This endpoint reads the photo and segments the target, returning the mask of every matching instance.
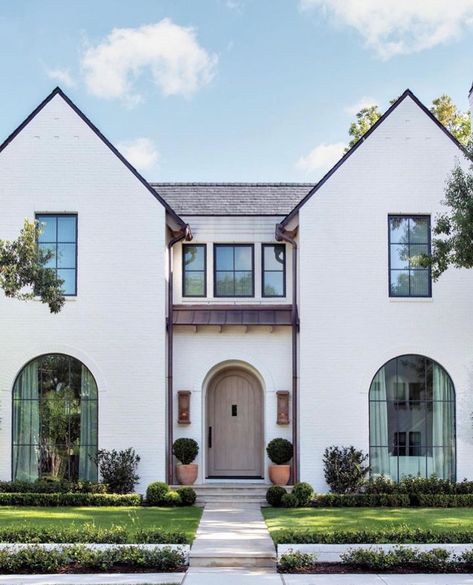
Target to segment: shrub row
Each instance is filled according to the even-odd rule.
[[[86,570],[96,572],[106,572],[116,568],[132,570],[151,569],[156,572],[171,572],[179,570],[185,564],[185,556],[180,552],[170,548],[149,550],[136,546],[116,547],[105,550],[90,549],[82,545],[73,545],[47,550],[36,545],[33,545],[19,549],[10,546],[0,550],[0,573],[4,574],[21,573],[39,573],[80,572]]]
[[[377,530],[368,530],[319,532],[310,530],[284,529],[278,530],[271,534],[276,544],[389,544],[465,544],[473,542],[473,531],[447,531],[412,528],[404,525],[396,528]]]
[[[99,528],[91,524],[87,524],[79,526],[46,528],[26,524],[22,526],[12,526],[0,528],[0,542],[7,543],[59,543],[63,544],[84,543],[125,544],[129,543],[144,544],[189,544],[189,540],[184,532],[158,529],[141,529],[137,531],[130,531],[121,526],[115,526],[111,528]]]
[[[453,494],[449,495],[435,494],[419,494],[415,493],[411,495],[402,493],[396,494],[365,494],[318,494],[313,497],[311,504],[314,507],[442,507],[446,508],[463,507],[473,507],[473,494]]]
[[[0,481],[0,493],[89,493],[107,493],[107,487],[104,483],[88,481],[80,481],[74,482],[65,480],[55,481],[39,480],[32,482],[18,480],[14,481]]]
[[[373,479],[367,482],[363,490],[365,493],[376,494],[408,494],[412,497],[414,494],[425,495],[429,494],[436,495],[450,495],[473,494],[473,481],[464,480],[460,482],[455,482],[448,480],[440,479],[434,475],[428,478],[424,478],[416,476],[405,476],[397,483],[388,478],[381,476]]]
[[[347,565],[353,569],[378,572],[398,570],[405,572],[422,572],[435,573],[458,572],[470,572],[473,568],[473,548],[458,555],[440,547],[425,552],[415,548],[399,547],[389,551],[380,549],[366,548],[352,549],[340,555],[342,564]],[[281,556],[279,560],[279,571],[286,573],[305,571],[309,570],[315,566],[317,561],[317,555],[298,551],[291,551]]]
[[[413,572],[420,571],[434,573],[454,572],[460,570],[464,571],[473,569],[473,550],[466,551],[458,555],[442,548],[436,548],[429,551],[423,551],[413,548],[399,547],[387,552],[381,549],[352,549],[340,555],[343,564],[365,570],[386,571],[397,569],[401,569]]]
[[[0,506],[92,506],[96,507],[103,506],[112,506],[116,507],[121,506],[140,506],[142,502],[142,497],[138,494],[113,494],[91,493],[0,493]]]
[[[312,500],[311,505],[314,507],[409,507],[411,504],[408,494],[316,494]]]

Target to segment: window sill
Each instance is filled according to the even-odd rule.
[[[389,302],[397,303],[401,302],[414,303],[432,303],[433,301],[433,297],[388,297]]]

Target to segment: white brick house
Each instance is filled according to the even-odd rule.
[[[40,476],[95,477],[89,457],[97,448],[135,448],[140,456],[141,490],[152,480],[173,478],[170,446],[176,437],[193,437],[200,444],[198,481],[267,481],[266,443],[274,437],[287,437],[295,443],[294,474],[324,491],[322,455],[327,445],[353,445],[370,453],[373,472],[399,477],[404,473],[473,479],[471,414],[473,410],[473,330],[470,323],[473,272],[451,269],[436,283],[409,263],[409,258],[429,249],[431,220],[440,209],[445,182],[456,161],[465,162],[461,147],[407,90],[375,126],[316,186],[308,184],[148,184],[58,88],[50,95],[0,147],[0,239],[15,238],[25,218],[37,218],[45,225],[40,244],[57,252],[54,262],[69,294],[61,314],[53,315],[39,302],[24,303],[0,297],[2,348],[0,355],[0,479],[34,479]],[[60,424],[50,424],[55,411],[61,414]]]

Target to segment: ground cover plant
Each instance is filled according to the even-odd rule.
[[[202,509],[195,507],[163,508],[145,507],[117,507],[56,507],[52,508],[44,507],[6,507],[0,507],[0,530],[25,527],[25,523],[38,529],[44,528],[59,531],[66,528],[83,528],[87,525],[92,525],[98,529],[112,529],[116,527],[123,527],[128,534],[136,533],[140,530],[145,531],[153,530],[172,531],[177,531],[184,534],[189,541],[193,540],[202,513]]]

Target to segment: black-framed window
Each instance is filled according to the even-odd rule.
[[[58,277],[64,281],[62,286],[65,296],[75,296],[77,293],[77,214],[36,214],[36,220],[40,223],[41,232],[38,239],[38,245],[39,249],[52,254],[51,258],[47,261],[46,266],[55,270]]]
[[[183,297],[206,297],[206,244],[184,244],[182,248],[183,270]]]
[[[422,267],[419,261],[420,257],[431,254],[431,241],[430,216],[423,216],[389,215],[389,293],[391,297],[431,297],[431,273],[430,268]]]
[[[84,364],[75,358],[62,354],[47,354],[34,359],[24,366],[15,381],[12,397],[12,480],[34,481],[38,479],[61,480],[97,480],[97,467],[93,460],[97,452],[98,440],[98,394],[97,385],[93,375]]]
[[[286,294],[286,257],[284,244],[262,244],[262,297],[284,297]]]
[[[456,439],[455,390],[451,378],[443,367],[431,359],[421,355],[410,354],[400,356],[389,361],[378,371],[370,386],[369,400],[370,464],[372,476],[383,475],[397,481],[408,475],[428,477],[434,474],[443,479],[454,480],[456,471]]]
[[[251,244],[214,244],[214,297],[254,297],[254,246]]]

